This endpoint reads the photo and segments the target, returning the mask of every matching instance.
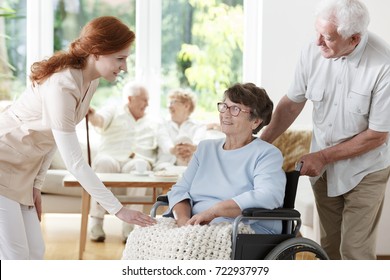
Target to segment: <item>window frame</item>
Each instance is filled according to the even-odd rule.
[[[149,108],[154,112],[160,112],[161,74],[161,18],[162,0],[136,0],[136,42],[135,79],[148,85],[151,95]],[[34,1],[27,1],[27,65],[28,73],[32,63],[53,55],[54,33],[54,17],[52,0],[36,0]],[[244,0],[244,39],[243,62],[243,81],[261,84],[261,61],[260,57],[261,51],[261,16],[262,6],[261,1],[253,0]]]

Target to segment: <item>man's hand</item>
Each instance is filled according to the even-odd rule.
[[[312,153],[303,156],[300,160],[303,164],[301,171],[301,175],[313,176],[319,176],[327,164],[355,157],[368,152],[386,143],[389,133],[387,132],[380,132],[369,129],[367,129],[348,140],[322,150]]]
[[[306,175],[312,177],[314,177],[320,175],[322,171],[325,167],[327,163],[322,151],[317,151],[319,152],[310,153],[305,155],[301,157],[300,162],[302,162],[302,166],[300,172],[301,175]]]
[[[104,120],[102,116],[96,113],[95,109],[91,107],[89,107],[88,112],[88,119],[91,124],[96,127],[102,128],[103,126]]]

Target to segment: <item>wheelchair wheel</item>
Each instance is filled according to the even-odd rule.
[[[322,247],[315,242],[309,239],[305,238],[292,238],[287,240],[286,240],[276,246],[265,258],[265,260],[330,260],[326,253],[322,248]]]

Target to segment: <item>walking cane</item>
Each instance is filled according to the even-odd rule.
[[[85,117],[86,123],[86,128],[87,144],[87,151],[88,159],[88,163],[91,167],[91,153],[90,149],[89,134],[89,127],[88,112]]]
[[[88,218],[90,206],[90,200],[91,198],[88,192],[83,188],[82,189],[82,204],[83,210],[82,208],[82,213],[86,213],[86,215],[82,215],[81,224],[81,229],[85,229],[85,231],[81,230],[80,235],[80,239],[79,258],[80,260],[83,259],[83,254],[85,250],[86,242],[86,230],[88,226]],[[85,117],[86,123],[87,146],[88,162],[91,167],[91,155],[89,137],[89,129],[88,112]]]

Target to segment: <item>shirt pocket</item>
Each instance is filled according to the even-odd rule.
[[[358,92],[355,90],[351,90],[348,94],[348,99],[346,104],[348,112],[359,115],[368,115],[371,101],[371,96],[370,92],[366,93],[367,92]]]
[[[352,90],[348,93],[346,105],[346,112],[345,119],[348,120],[345,124],[346,130],[350,135],[354,135],[368,128],[368,117],[370,110],[371,98],[371,94],[367,92],[359,92],[355,90]]]
[[[18,175],[16,170],[22,168],[23,164],[27,159],[27,157],[19,152],[14,148],[0,140],[0,158],[6,159],[6,161],[0,161],[0,171],[1,169],[0,178],[0,185],[7,187],[11,187],[14,178]]]
[[[325,110],[324,97],[325,89],[320,87],[315,87],[311,88],[308,88],[306,92],[305,96],[307,99],[312,101],[313,105],[313,121],[316,123],[322,122],[324,120],[325,114]]]

